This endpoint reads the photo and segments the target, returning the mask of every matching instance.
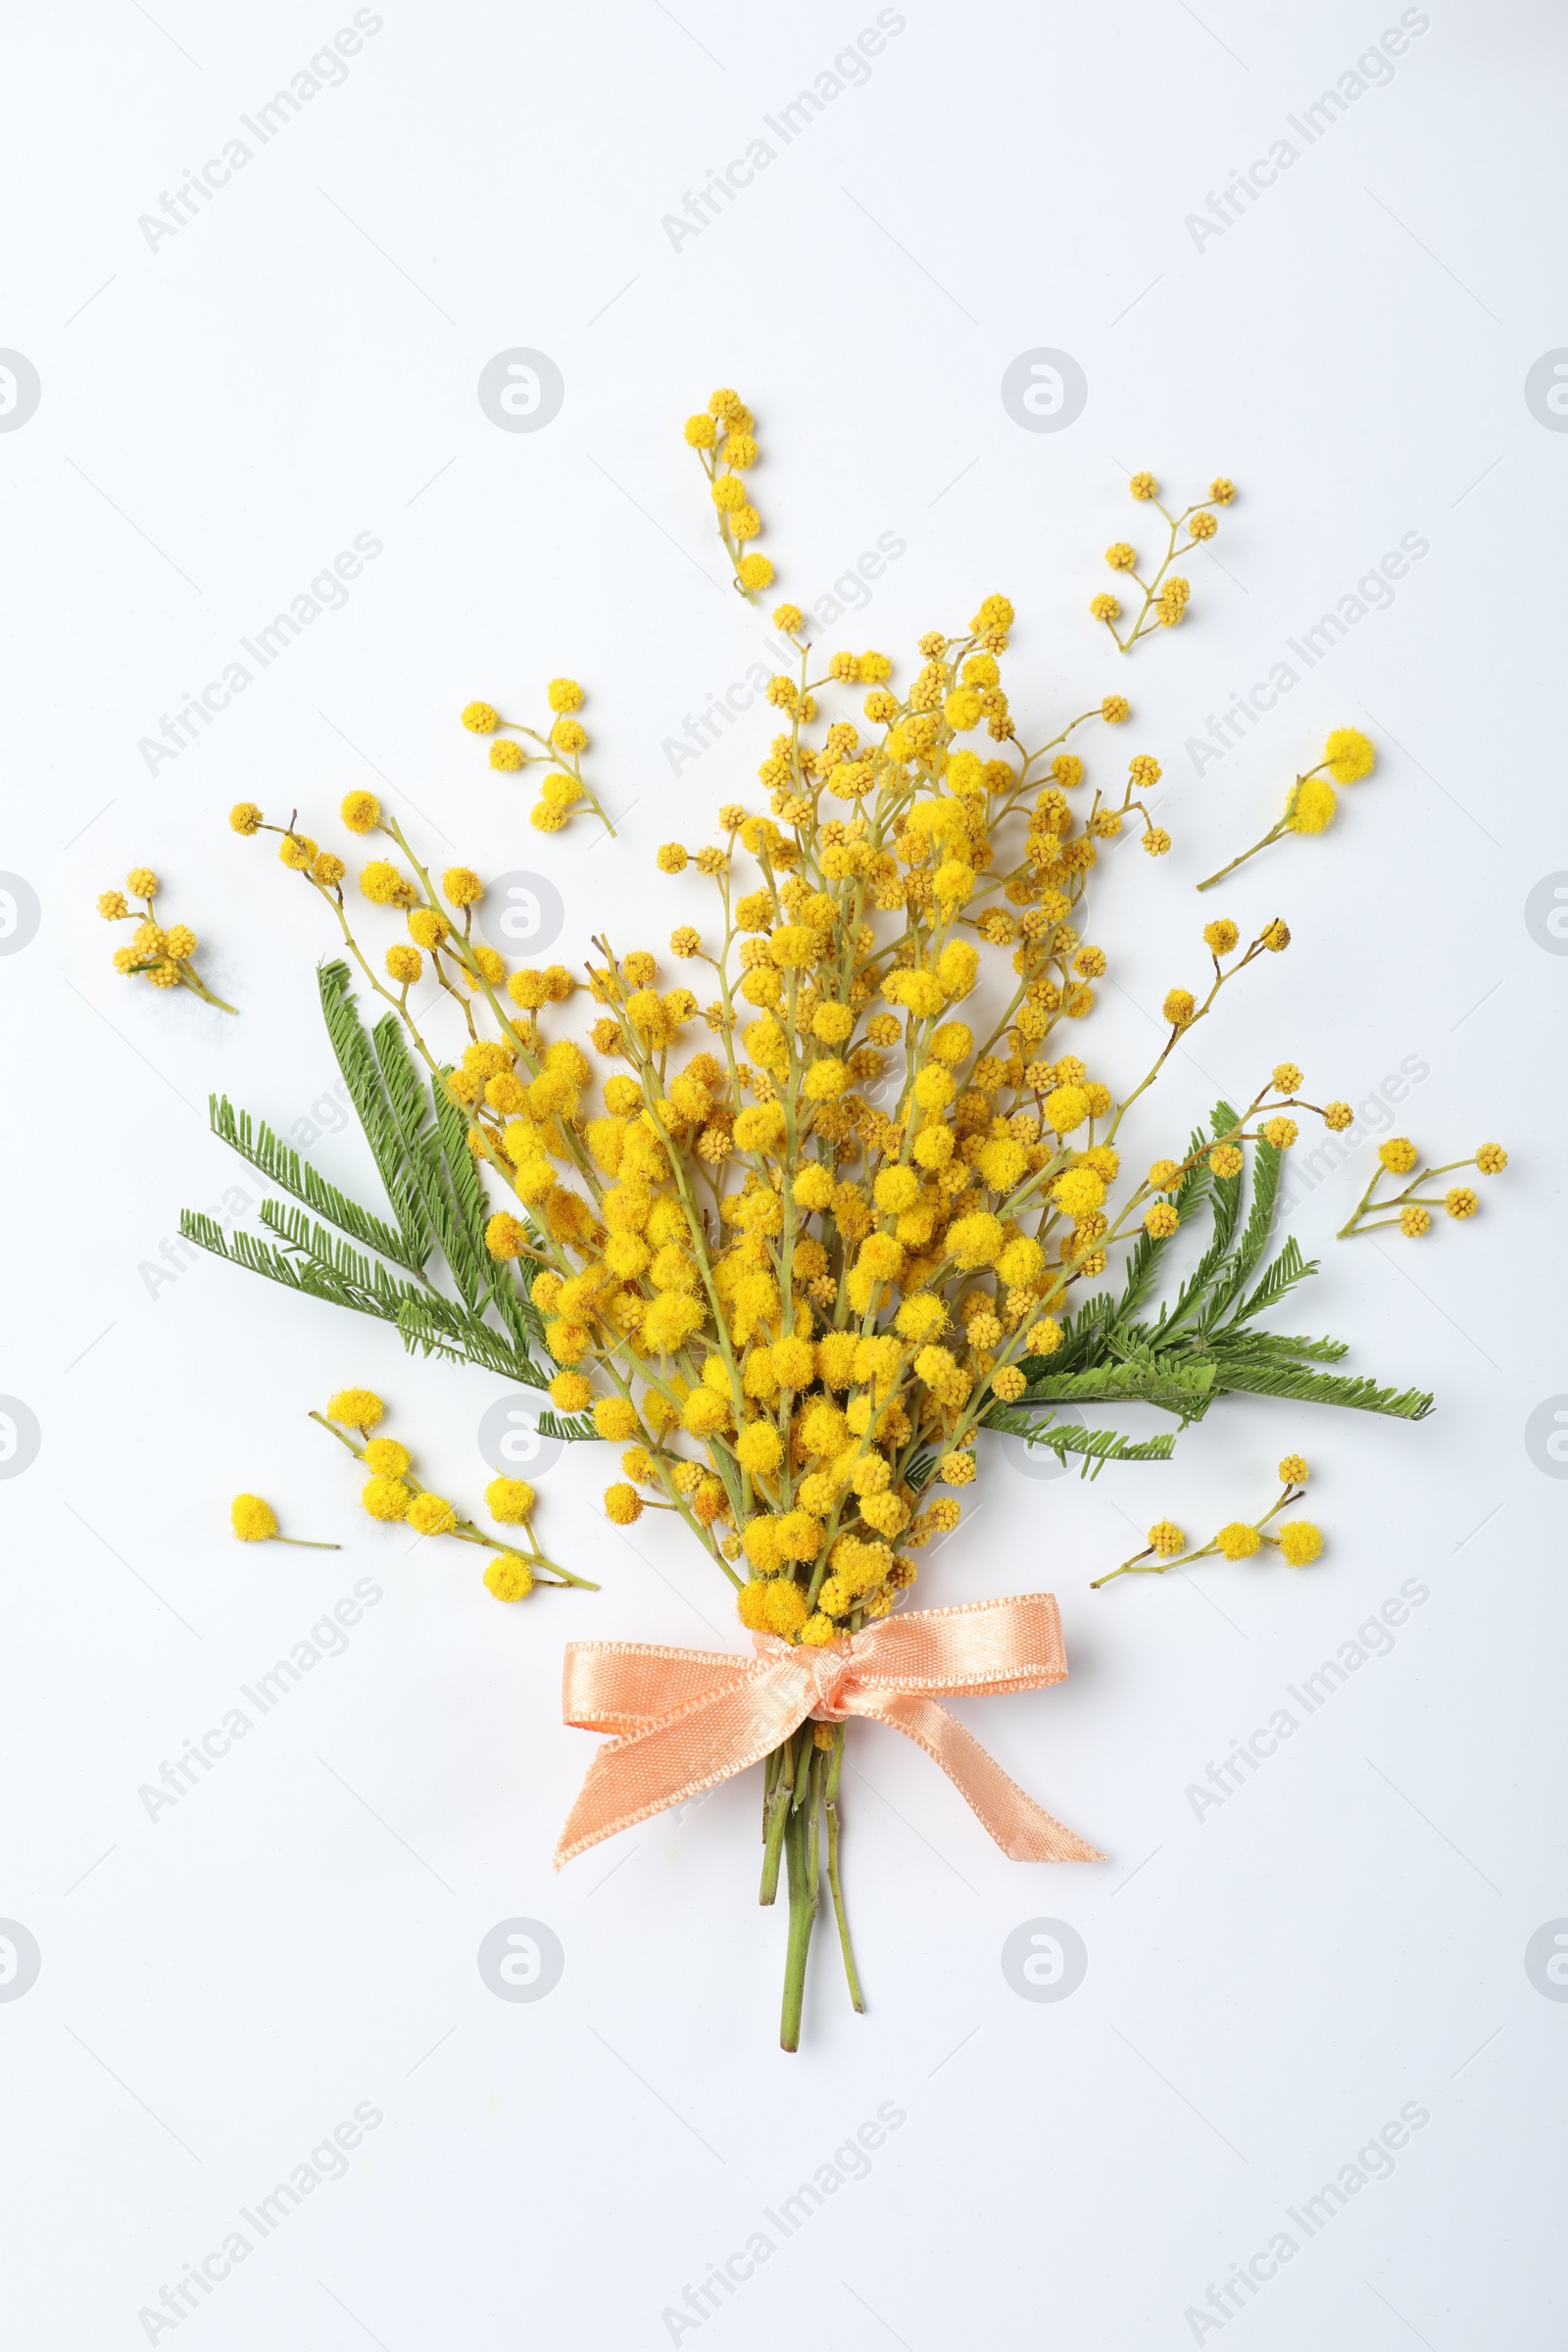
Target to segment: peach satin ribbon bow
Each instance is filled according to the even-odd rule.
[[[1018,1787],[936,1696],[1012,1692],[1049,1686],[1067,1673],[1054,1596],[1033,1594],[890,1616],[819,1648],[798,1646],[768,1633],[755,1633],[756,1657],[624,1642],[575,1642],[564,1651],[564,1715],[570,1726],[616,1735],[596,1754],[557,1847],[557,1868],[589,1846],[758,1763],[808,1720],[838,1722],[851,1715],[872,1718],[915,1740],[947,1772],[997,1843],[1012,1859],[1033,1861],[1100,1860],[1105,1858],[1052,1817]]]

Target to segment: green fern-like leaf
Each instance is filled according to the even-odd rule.
[[[210,1096],[210,1124],[215,1134],[275,1185],[294,1196],[315,1212],[371,1250],[418,1274],[423,1272],[423,1261],[415,1258],[405,1236],[350,1199],[323,1178],[263,1121],[253,1121],[248,1111],[236,1111],[225,1097]]]

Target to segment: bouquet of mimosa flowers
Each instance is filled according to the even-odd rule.
[[[1117,693],[1043,724],[1004,674],[1016,615],[993,593],[962,626],[926,634],[903,682],[880,651],[819,651],[798,607],[772,614],[797,659],[767,689],[778,728],[760,764],[760,794],[718,808],[711,841],[659,846],[658,868],[707,878],[711,917],[647,941],[586,940],[586,974],[509,963],[474,929],[485,877],[463,864],[433,871],[392,808],[351,792],[340,820],[371,853],[361,864],[247,803],[232,813],[241,834],[270,831],[343,950],[319,975],[325,1021],[386,1191],[389,1210],[361,1207],[224,1102],[216,1128],[278,1184],[259,1239],[187,1216],[186,1235],[276,1281],[396,1324],[411,1347],[548,1391],[547,1431],[617,1449],[603,1509],[620,1527],[653,1510],[677,1517],[734,1593],[736,1647],[710,1654],[587,1639],[566,1653],[567,1720],[607,1735],[561,1839],[562,1859],[744,1768],[760,1768],[761,1901],[789,1895],[783,2046],[797,2047],[812,1929],[831,1909],[851,1998],[862,2006],[840,1872],[841,1781],[848,1720],[866,1717],[914,1739],[952,1776],[1003,1850],[1027,1860],[1097,1858],[1000,1768],[940,1698],[1044,1687],[1066,1671],[1054,1601],[1043,1592],[956,1608],[916,1603],[923,1554],[964,1522],[986,1428],[1101,1468],[1165,1459],[1179,1431],[1236,1392],[1420,1418],[1432,1399],[1335,1372],[1342,1343],[1279,1333],[1268,1318],[1311,1269],[1292,1239],[1268,1254],[1275,1187],[1303,1116],[1348,1125],[1347,1105],[1306,1101],[1302,1071],[1283,1060],[1148,1164],[1127,1157],[1127,1116],[1242,974],[1279,970],[1290,931],[1210,919],[1162,1003],[1163,1038],[1150,1067],[1121,1076],[1096,1063],[1093,1010],[1110,954],[1082,936],[1084,889],[1106,845],[1130,831],[1156,859],[1171,844],[1145,805],[1160,774],[1151,754],[1118,752],[1130,707]],[[576,681],[554,680],[547,698],[570,728],[537,732],[550,832],[568,819],[590,746]],[[1170,564],[1234,496],[1226,480],[1169,521],[1171,550],[1146,597],[1151,628],[1180,623],[1190,599]],[[686,433],[716,487],[725,449],[756,459],[751,416],[725,392]],[[1161,1408],[1174,1427],[1150,1439],[1085,1423],[1124,1400]],[[1190,1227],[1202,1245],[1173,1288],[1165,1255]],[[509,724],[486,703],[464,714],[481,735]],[[739,585],[761,585],[755,550],[737,558]],[[368,1031],[355,987],[383,1007]]]

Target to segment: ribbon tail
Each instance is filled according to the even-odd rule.
[[[995,1841],[1011,1860],[1040,1862],[1098,1861],[1107,1858],[1054,1819],[1011,1780],[983,1745],[941,1703],[913,1692],[869,1694],[854,1706],[854,1713],[866,1715],[904,1734],[926,1751],[948,1775]]]
[[[786,1669],[757,1674],[686,1703],[629,1735],[607,1741],[594,1758],[559,1840],[555,1856],[556,1869],[599,1841],[677,1804],[757,1763],[791,1735],[808,1716],[811,1699],[806,1677]]]

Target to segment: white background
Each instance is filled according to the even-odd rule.
[[[1568,338],[1562,306],[1560,23],[1545,8],[1433,5],[1391,77],[1309,145],[1287,126],[1399,19],[1395,6],[1127,0],[1110,11],[911,1],[863,85],[784,147],[762,127],[876,13],[387,5],[340,86],[324,89],[177,233],[149,246],[154,213],[351,18],[317,8],[123,2],[13,18],[0,171],[12,234],[1,342],[42,382],[38,413],[0,443],[8,671],[3,865],[36,892],[42,922],[0,974],[8,1047],[3,1390],[37,1415],[41,1447],[4,1483],[1,1910],[37,1938],[42,1970],[1,2010],[10,2333],[29,2347],[1156,2347],[1560,2342],[1564,2004],[1541,1996],[1527,1938],[1568,1909],[1560,1760],[1564,1487],[1527,1454],[1524,1428],[1564,1388],[1557,1057],[1567,967],[1524,902],[1565,866],[1557,727],[1566,440],[1527,408],[1524,379]],[[1094,1484],[985,1461],[981,1511],[921,1585],[930,1601],[1052,1588],[1061,1596],[1071,1679],[968,1710],[1006,1767],[1112,1859],[1026,1870],[987,1840],[928,1761],[868,1726],[852,1738],[849,1890],[870,2005],[850,2014],[825,1939],[808,1987],[807,2037],[774,2046],[783,1913],[755,1905],[758,1790],[750,1780],[551,1875],[549,1857],[589,1752],[559,1721],[560,1648],[573,1635],[740,1645],[724,1594],[683,1538],[646,1520],[624,1543],[606,1528],[603,1447],[541,1482],[547,1547],[603,1580],[601,1594],[492,1602],[454,1544],[420,1549],[370,1525],[346,1458],[304,1417],[345,1381],[373,1384],[430,1483],[474,1507],[494,1382],[404,1355],[394,1334],[173,1250],[179,1211],[263,1186],[206,1132],[213,1089],[288,1132],[335,1071],[313,1000],[328,938],[313,899],[225,823],[233,800],[335,837],[341,794],[370,785],[440,859],[548,873],[565,900],[564,959],[608,923],[623,948],[703,916],[652,854],[751,797],[762,715],[676,779],[662,745],[760,657],[763,615],[725,584],[681,417],[726,382],[756,405],[764,462],[755,478],[780,592],[818,597],[881,533],[907,550],[831,642],[908,662],[914,638],[1002,588],[1019,612],[1008,682],[1028,732],[1121,688],[1133,721],[1100,770],[1145,748],[1176,850],[1097,882],[1094,933],[1112,953],[1089,1053],[1129,1080],[1165,989],[1200,976],[1200,922],[1226,910],[1298,943],[1267,960],[1173,1065],[1137,1149],[1165,1150],[1223,1089],[1240,1099],[1288,1053],[1322,1099],[1424,1070],[1396,1116],[1434,1158],[1490,1137],[1513,1161],[1481,1215],[1424,1241],[1336,1242],[1373,1141],[1299,1198],[1290,1227],[1325,1268],[1285,1326],[1352,1342],[1349,1368],[1436,1390],[1422,1425],[1229,1404],[1168,1466]],[[1189,623],[1122,662],[1085,615],[1149,465],[1180,495],[1239,484]],[[456,711],[473,695],[536,711],[562,670],[588,686],[593,771],[622,836],[541,839]],[[1259,1564],[1086,1590],[1157,1514],[1205,1532],[1269,1500],[1277,1456],[1299,1446],[1313,1462],[1318,1566]],[[163,875],[238,1019],[120,978],[93,899],[134,861]],[[342,609],[327,614],[156,776],[137,751],[360,532],[383,542]],[[341,1653],[151,1820],[140,1791],[363,1577],[381,1589]],[[1407,533],[1430,546],[1241,747],[1197,775],[1187,745]],[[1365,725],[1381,748],[1332,833],[1247,868],[1220,904],[1191,886],[1268,823],[1330,725]],[[1190,1788],[1409,1578],[1429,1597],[1223,1805],[1196,1812]],[[363,2101],[383,2120],[199,2308],[162,2328],[144,2311]],[[548,1998],[499,2001],[479,1978],[479,1939],[500,1920],[539,1918],[559,1935],[565,1971]],[[1023,431],[1003,409],[1004,368],[1034,347],[1065,349],[1089,383],[1083,415],[1059,432]],[[480,368],[527,346],[565,383],[558,417],[534,434],[502,432],[480,411]],[[1066,1920],[1090,1954],[1070,1998],[1033,2003],[1000,1965],[1022,1921]],[[906,2117],[875,2156],[788,2240],[763,2219],[885,2102]],[[1288,2212],[1411,2102],[1430,2120],[1310,2241]],[[760,134],[772,164],[722,217],[674,247],[661,218]],[[1295,165],[1222,234],[1194,234],[1212,190],[1288,136]],[[342,1553],[241,1551],[225,1531],[237,1488]],[[777,2250],[716,2314],[684,2294],[762,2229]],[[1207,2293],[1283,2230],[1299,2250],[1242,2311]],[[321,1132],[310,1156],[376,1199],[349,1132]]]

